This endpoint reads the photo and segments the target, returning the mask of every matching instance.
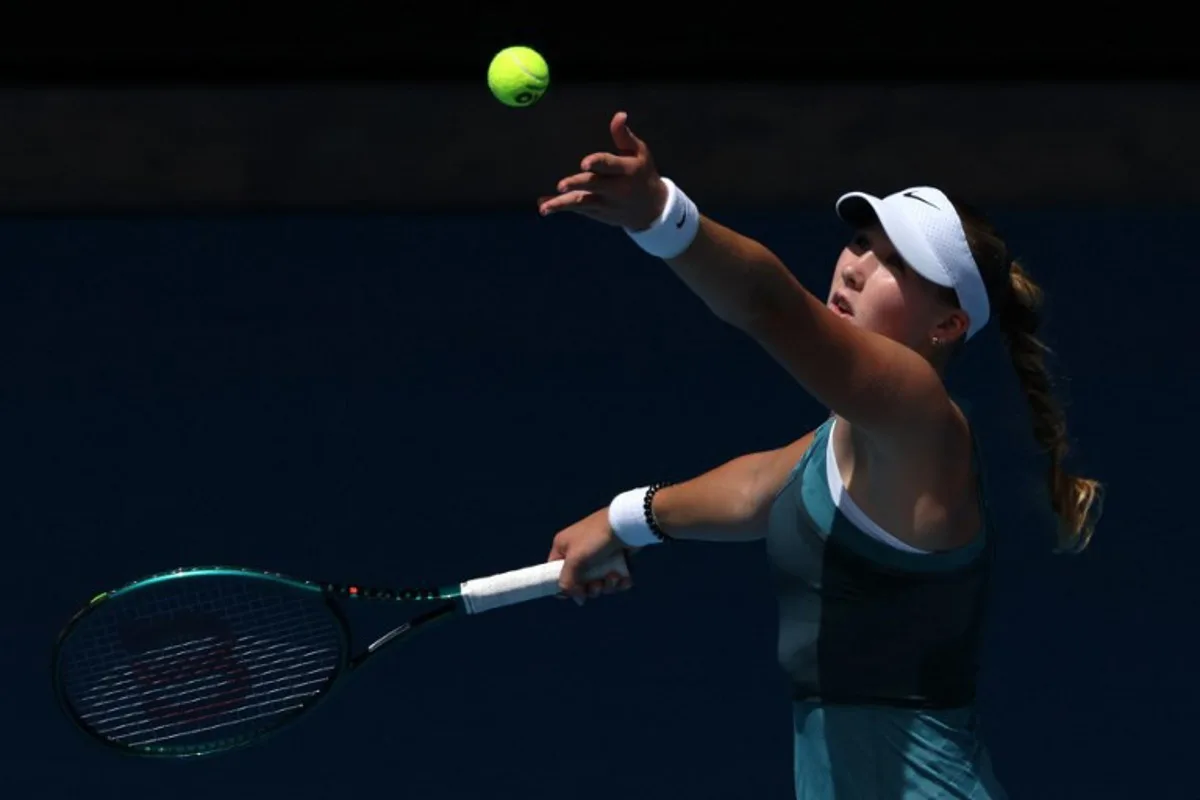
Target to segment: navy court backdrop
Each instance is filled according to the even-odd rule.
[[[582,607],[548,599],[438,630],[377,662],[314,719],[264,747],[206,763],[166,764],[126,760],[88,745],[56,711],[49,687],[48,650],[62,622],[91,594],[147,572],[196,563],[246,564],[322,579],[388,584],[449,581],[544,560],[553,532],[631,485],[690,476],[738,454],[787,442],[819,423],[823,411],[751,343],[713,318],[667,271],[612,230],[572,218],[525,215],[13,219],[4,222],[4,380],[0,393],[8,591],[0,669],[7,690],[4,759],[10,788],[50,799],[168,794],[175,800],[268,793],[304,800],[345,792],[389,796],[556,798],[787,798],[791,783],[788,694],[774,663],[774,612],[761,545],[684,544],[642,554],[636,590]],[[1200,217],[1194,209],[996,211],[1016,251],[1048,289],[1048,338],[1059,354],[1080,467],[1111,485],[1105,517],[1091,552],[1079,558],[1055,556],[1039,495],[1041,473],[1018,392],[994,331],[972,346],[951,381],[971,405],[987,452],[1003,538],[982,687],[984,722],[1000,775],[1015,798],[1196,797],[1190,762],[1197,700],[1188,646],[1197,555],[1192,497],[1184,491],[1195,447],[1196,377],[1188,306],[1200,283],[1188,259]],[[714,215],[774,247],[812,290],[823,295],[844,233],[830,210]],[[368,632],[382,629],[388,613],[368,613]]]

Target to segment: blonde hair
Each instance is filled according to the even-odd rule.
[[[1050,351],[1037,336],[1043,299],[1042,290],[1015,260],[1009,267],[1010,300],[1002,308],[998,321],[1005,336],[1013,365],[1030,408],[1035,439],[1048,456],[1047,485],[1052,509],[1059,521],[1058,552],[1078,553],[1085,549],[1091,541],[1101,509],[1103,488],[1098,480],[1070,474],[1063,465],[1070,448],[1065,415],[1052,390],[1051,377],[1045,363],[1045,354]]]
[[[1050,506],[1059,521],[1056,552],[1081,553],[1090,543],[1103,506],[1103,486],[1099,481],[1069,473],[1064,463],[1070,449],[1065,414],[1053,391],[1052,379],[1044,358],[1050,350],[1039,337],[1043,292],[1021,265],[1009,257],[1008,248],[981,214],[956,203],[971,248],[988,288],[996,322],[1004,336],[1011,359],[1030,410],[1034,438],[1049,459],[1046,476]]]

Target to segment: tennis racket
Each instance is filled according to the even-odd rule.
[[[183,758],[224,753],[258,743],[301,718],[346,677],[386,645],[408,638],[432,623],[465,614],[470,615],[556,594],[563,561],[552,562],[471,580],[449,587],[383,589],[305,581],[270,572],[236,567],[191,567],[149,576],[95,596],[68,621],[53,647],[52,669],[55,694],[67,717],[90,738],[129,754],[165,758]],[[353,653],[350,625],[343,606],[368,601],[435,604]],[[623,554],[590,567],[585,578],[598,580],[611,573],[629,575]]]

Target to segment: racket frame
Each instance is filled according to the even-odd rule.
[[[71,617],[57,636],[51,654],[52,688],[60,708],[82,734],[124,755],[171,760],[203,758],[261,744],[292,724],[296,717],[309,713],[329,696],[337,685],[386,645],[409,637],[434,622],[443,620],[465,610],[460,587],[384,589],[309,581],[276,572],[244,567],[220,566],[199,566],[180,568],[145,576],[114,589],[98,593]],[[308,703],[292,712],[280,715],[277,723],[260,732],[216,740],[204,748],[166,745],[143,748],[129,747],[102,735],[78,714],[67,697],[61,657],[64,644],[80,623],[105,604],[135,591],[170,581],[203,577],[233,577],[263,580],[322,595],[326,607],[336,620],[340,639],[338,663],[326,682]],[[340,601],[361,600],[369,601],[412,602],[441,602],[436,606],[416,615],[378,637],[359,653],[352,655],[353,638],[350,623]]]
[[[80,732],[116,751],[133,756],[172,759],[191,759],[227,753],[263,743],[288,726],[297,718],[321,704],[343,677],[356,670],[375,653],[395,640],[406,639],[430,624],[462,613],[470,615],[553,593],[562,562],[550,562],[450,586],[437,587],[376,588],[302,580],[277,572],[235,566],[203,566],[183,567],[139,578],[118,588],[98,594],[72,616],[57,637],[51,653],[52,686],[60,707]],[[263,731],[216,740],[205,747],[161,745],[150,748],[132,748],[103,736],[77,714],[69,702],[62,674],[62,649],[77,625],[105,604],[137,590],[174,580],[221,576],[258,579],[322,595],[325,605],[337,622],[341,644],[337,666],[310,702],[289,713],[279,715],[279,721]],[[352,655],[353,638],[350,624],[340,601],[438,602],[438,606],[417,614],[382,635],[356,655]],[[618,552],[587,570],[594,579],[613,571],[628,575],[628,562]]]

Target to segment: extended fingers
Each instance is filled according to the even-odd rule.
[[[560,180],[556,188],[561,194],[573,190],[587,190],[600,195],[619,184],[616,176],[599,174],[594,172],[582,172],[567,177]]]
[[[599,152],[586,156],[581,162],[581,169],[586,172],[596,173],[600,175],[627,176],[634,174],[641,166],[640,158],[627,156],[619,156],[611,153]]]
[[[538,206],[540,214],[547,215],[563,211],[585,211],[602,204],[602,198],[593,192],[585,190],[571,190],[555,196],[547,196],[539,198]]]

